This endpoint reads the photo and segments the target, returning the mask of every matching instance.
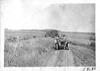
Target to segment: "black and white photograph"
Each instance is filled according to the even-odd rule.
[[[94,67],[95,70],[96,64],[96,38],[95,33],[96,35],[95,28],[95,3],[34,3],[34,1],[30,0],[6,0],[2,6],[2,13],[3,17],[2,21],[4,26],[4,51],[3,49],[4,55],[4,67],[34,67],[32,68],[37,67]]]

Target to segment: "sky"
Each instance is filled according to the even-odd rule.
[[[66,4],[68,3],[63,4],[59,3],[60,4],[56,3],[34,3],[34,0],[33,1],[31,0],[7,0],[3,2],[1,10],[2,14],[2,24],[3,24],[5,28],[16,30],[25,29],[55,29],[63,31],[72,32],[95,32],[95,5],[93,4]]]

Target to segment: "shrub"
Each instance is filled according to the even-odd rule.
[[[36,38],[36,36],[33,36],[33,38]]]
[[[91,46],[95,47],[95,42],[91,42],[90,45]]]
[[[95,41],[95,37],[90,37],[89,40],[92,41],[92,40]]]
[[[53,38],[59,35],[58,31],[56,30],[51,30],[46,32],[45,37],[52,37]]]
[[[10,42],[16,42],[17,41],[17,37],[11,36],[8,38],[7,37],[7,41]]]

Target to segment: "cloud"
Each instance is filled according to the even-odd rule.
[[[57,29],[65,31],[81,32],[94,32],[95,30],[95,26],[94,28],[95,22],[94,23],[95,19],[95,18],[94,14],[95,16],[95,11],[94,4],[66,4],[64,8],[60,7],[62,6],[58,4],[54,5],[56,4],[53,5],[47,8],[50,8],[48,9],[47,9],[49,13],[50,16],[48,16],[48,22],[46,23],[50,24],[50,28],[55,27]]]
[[[11,0],[6,2],[2,5],[3,22],[2,23],[4,24],[5,28],[12,29],[55,29],[64,31],[79,32],[94,32],[95,30],[95,5],[93,4],[63,4],[65,5],[59,4],[35,4],[31,1],[16,0],[14,1],[15,0]]]

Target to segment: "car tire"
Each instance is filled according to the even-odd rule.
[[[69,50],[69,48],[67,47],[64,48],[67,50]]]
[[[58,50],[59,45],[56,43],[55,46],[56,49]]]
[[[65,49],[68,50],[69,50],[69,44],[66,44],[66,45]]]

